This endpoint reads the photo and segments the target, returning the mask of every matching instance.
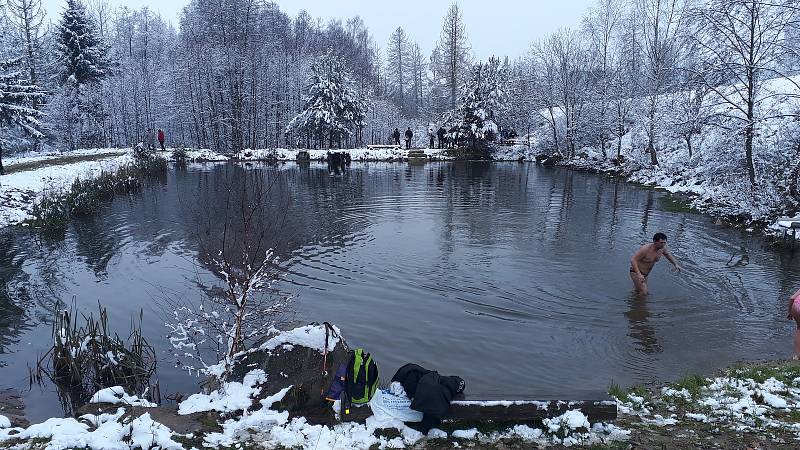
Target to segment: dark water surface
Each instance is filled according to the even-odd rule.
[[[794,325],[785,319],[785,298],[800,285],[800,255],[766,249],[764,242],[740,231],[714,225],[711,218],[682,210],[665,194],[591,174],[512,163],[439,163],[416,166],[389,164],[354,164],[344,178],[330,178],[324,166],[194,165],[185,170],[171,169],[166,181],[134,197],[114,200],[92,219],[73,222],[63,234],[49,237],[26,229],[0,230],[0,386],[28,390],[28,368],[50,342],[50,319],[55,303],[75,298],[82,311],[94,312],[98,300],[108,307],[112,324],[125,335],[132,315],[144,308],[144,332],[161,356],[158,371],[162,392],[195,391],[198,380],[173,367],[158,299],[167,293],[191,300],[198,296],[194,280],[200,263],[189,212],[191,205],[206,205],[212,216],[225,213],[217,206],[224,179],[249,175],[277,181],[289,201],[282,228],[290,232],[276,245],[287,274],[281,288],[296,295],[295,318],[300,321],[329,321],[339,325],[351,345],[372,350],[385,379],[406,361],[465,377],[471,398],[600,398],[612,381],[624,385],[674,379],[689,373],[706,373],[737,360],[786,357],[790,352]],[[628,269],[630,255],[657,231],[667,232],[671,248],[686,270],[678,276],[663,260],[648,278],[652,294],[645,300],[634,299]],[[52,387],[26,391],[28,414],[34,420],[60,413]]]

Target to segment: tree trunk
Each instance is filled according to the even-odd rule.
[[[551,119],[551,123],[554,141],[554,144],[556,153],[560,154],[560,150],[559,148],[557,130],[556,126],[556,122],[552,108],[548,108],[550,113]]]
[[[651,102],[649,114],[648,142],[647,150],[650,152],[651,165],[658,165],[658,160],[656,150],[654,145],[655,137],[655,123],[657,102],[657,98],[654,94],[651,98]]]
[[[693,155],[692,140],[692,134],[689,134],[685,139],[687,145],[689,157],[689,160],[691,160]]]
[[[607,151],[605,146],[606,142],[606,138],[604,134],[605,133],[601,133],[599,137],[599,140],[603,157],[604,160],[607,159]]]
[[[757,77],[754,66],[749,65],[747,75],[747,109],[746,114],[747,122],[745,132],[745,144],[746,162],[750,183],[752,187],[756,187],[756,181],[753,154],[753,140],[755,131],[754,129],[755,101]],[[753,18],[751,24],[751,43],[755,42],[753,35],[755,28],[755,18]],[[753,49],[754,45],[750,45],[750,56],[749,61],[754,61]]]
[[[617,108],[617,118],[618,122],[617,127],[617,159],[619,162],[621,155],[621,140],[625,133],[624,124],[624,120],[622,106],[618,101]]]
[[[746,157],[746,161],[749,179],[751,186],[755,187],[756,185],[755,173],[753,157],[753,138],[754,132],[753,125],[752,121],[749,121],[746,127],[745,134],[746,132],[745,147]]]
[[[652,143],[653,142],[649,142],[648,145],[648,150],[650,154],[651,164],[651,165],[655,166],[658,165],[658,161],[656,152],[655,148]]]
[[[795,205],[800,204],[800,189],[798,189],[798,179],[800,176],[800,163],[798,163],[791,172],[789,176],[789,192],[795,204]],[[0,173],[2,173],[2,165],[0,161]]]

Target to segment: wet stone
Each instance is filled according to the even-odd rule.
[[[25,417],[24,405],[22,401],[19,393],[12,389],[2,389],[0,392],[0,414],[7,417],[10,421],[12,427],[27,427],[31,424]]]
[[[244,357],[233,367],[228,381],[236,381],[241,382],[246,374],[255,369],[262,369],[267,375],[267,381],[258,399],[272,395],[289,386],[294,386],[280,404],[280,409],[291,411],[308,407],[316,407],[324,402],[323,396],[329,387],[339,366],[347,363],[349,357],[347,344],[341,338],[334,349],[327,354],[327,366],[324,355],[318,350],[298,345],[284,345],[272,350],[260,350],[251,352]]]

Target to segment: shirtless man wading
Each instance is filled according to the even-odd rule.
[[[646,281],[647,277],[655,264],[660,259],[662,255],[666,257],[669,262],[673,264],[677,273],[682,270],[675,259],[669,252],[666,247],[667,236],[659,232],[654,235],[652,243],[643,245],[631,258],[630,276],[633,282],[637,294],[642,295],[647,295],[648,291]]]

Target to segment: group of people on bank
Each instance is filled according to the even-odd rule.
[[[148,128],[145,133],[144,139],[144,143],[147,149],[148,150],[152,151],[156,150],[156,136],[162,151],[165,151],[165,134],[162,129],[158,129],[156,134],[152,128]]]
[[[413,132],[409,126],[404,134],[405,140],[406,149],[410,149],[411,145],[411,141],[413,138]],[[391,139],[395,145],[400,145],[400,140],[401,134],[398,128],[395,128],[393,133],[391,135]]]
[[[458,128],[456,127],[451,128],[449,132],[443,127],[440,127],[435,133],[432,127],[428,129],[429,148],[454,148],[457,144],[458,136]],[[410,149],[414,134],[410,127],[408,127],[404,134],[405,140],[405,148]],[[401,145],[400,142],[401,134],[398,128],[395,128],[391,136],[390,143],[397,145]],[[438,147],[436,145],[436,141],[438,138]]]
[[[461,145],[463,141],[459,128],[455,126],[448,130],[441,126],[435,132],[433,127],[428,128],[428,137],[429,141],[428,148],[437,148],[441,149],[448,148],[455,148]],[[500,129],[500,136],[503,141],[516,138],[518,135],[514,129]],[[405,148],[410,149],[414,134],[410,127],[407,128],[403,135],[405,139]],[[396,127],[390,136],[390,144],[392,144],[400,146],[401,132]]]
[[[350,165],[352,160],[349,152],[345,152],[333,151],[335,152],[327,151],[325,160],[327,164],[330,175],[334,176],[342,174]]]

